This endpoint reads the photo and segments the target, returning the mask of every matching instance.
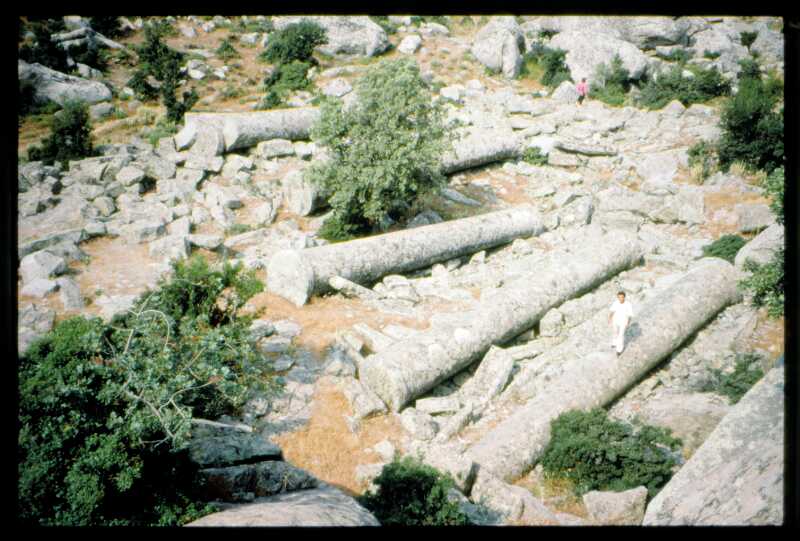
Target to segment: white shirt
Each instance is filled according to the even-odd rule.
[[[623,324],[633,317],[633,313],[632,304],[626,300],[624,303],[620,303],[618,299],[611,304],[610,310],[613,314],[613,322],[616,324]]]

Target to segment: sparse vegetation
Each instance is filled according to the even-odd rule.
[[[626,94],[630,88],[633,81],[630,76],[630,72],[623,66],[622,61],[619,55],[615,55],[610,64],[611,65],[601,64],[598,68],[595,75],[596,83],[591,86],[590,95],[593,99],[597,99],[612,106],[619,106],[624,103]]]
[[[91,123],[89,118],[88,107],[85,103],[77,101],[67,101],[60,113],[52,117],[51,126],[51,134],[41,142],[41,146],[34,146],[29,149],[28,154],[29,161],[42,161],[48,164],[58,161],[65,165],[70,160],[88,157],[93,154],[93,146],[91,134]]]
[[[548,48],[540,43],[534,43],[530,48],[523,56],[520,77],[534,78],[538,78],[542,84],[551,88],[555,88],[564,81],[572,79],[569,70],[564,62],[566,54],[564,50]]]
[[[784,257],[784,248],[780,247],[770,262],[763,264],[758,264],[749,259],[744,265],[744,270],[753,274],[740,282],[740,288],[751,291],[753,305],[760,307],[766,307],[769,317],[780,318],[784,314],[785,292]]]
[[[371,20],[383,28],[387,35],[391,35],[396,34],[398,29],[397,25],[388,20],[388,16],[370,16]]]
[[[717,165],[717,149],[715,145],[706,141],[700,141],[688,149],[688,163],[691,168],[698,173],[701,181],[705,181],[710,175]]]
[[[714,51],[705,50],[703,54],[703,57],[710,60],[714,60],[719,57],[721,53]]]
[[[673,100],[679,100],[683,105],[688,106],[693,103],[701,103],[718,96],[724,96],[730,94],[730,84],[715,67],[707,69],[691,65],[686,67],[678,65],[649,79],[641,88],[639,103],[650,109],[660,109]],[[691,73],[691,77],[683,72],[687,68]]]
[[[522,156],[522,160],[528,163],[535,165],[546,165],[548,159],[546,155],[542,153],[538,147],[529,147],[524,151]]]
[[[703,248],[703,254],[707,257],[716,257],[721,258],[733,263],[737,253],[746,243],[745,239],[738,235],[724,235],[709,245]]]
[[[551,423],[551,439],[541,460],[546,475],[567,478],[574,482],[576,491],[580,494],[593,490],[606,490],[621,491],[643,485],[648,488],[649,497],[653,497],[670,478],[678,462],[673,452],[680,448],[681,441],[671,436],[669,430],[645,425],[636,430],[630,425],[609,419],[605,410],[599,408],[589,411],[572,410],[561,415]]]
[[[737,354],[733,371],[729,373],[725,373],[717,368],[712,371],[712,378],[703,389],[704,392],[714,392],[728,397],[731,404],[736,404],[756,382],[762,378],[764,373],[760,365],[762,360],[758,354],[749,353],[745,354]]]
[[[233,46],[228,39],[223,39],[218,47],[215,52],[216,55],[223,60],[228,60],[240,56],[238,52]]]
[[[469,521],[457,504],[448,500],[447,491],[454,486],[453,480],[433,468],[409,457],[385,465],[379,476],[373,481],[378,488],[375,492],[369,492],[358,498],[359,502],[372,512],[383,526],[443,526],[468,525]]]
[[[239,308],[263,286],[239,267],[210,268],[204,260],[197,258],[174,266],[174,278],[162,281],[154,292],[142,295],[128,314],[116,317],[111,323],[77,317],[62,322],[30,347],[19,363],[18,515],[24,523],[42,525],[180,525],[211,510],[193,498],[197,487],[196,468],[188,460],[184,447],[193,418],[214,417],[236,410],[254,392],[271,392],[276,387],[259,354],[247,338],[251,318],[238,315]]]
[[[686,63],[691,57],[691,53],[687,50],[683,48],[675,48],[668,54],[662,56],[663,59],[672,62],[676,62],[682,65]]]
[[[401,59],[393,61],[383,61],[368,70],[356,84],[357,102],[346,110],[341,100],[335,99],[324,100],[321,106],[321,118],[312,130],[312,139],[330,150],[331,161],[314,165],[307,170],[311,180],[331,194],[329,202],[334,214],[324,223],[321,233],[326,238],[338,240],[370,232],[389,219],[398,220],[406,213],[416,198],[426,192],[434,191],[443,186],[445,179],[440,170],[440,159],[447,146],[442,105],[432,100],[431,92],[420,75],[419,68],[413,60]]]

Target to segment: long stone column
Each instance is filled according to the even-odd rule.
[[[522,205],[511,209],[350,241],[302,250],[283,250],[273,256],[267,270],[268,290],[302,306],[311,295],[331,290],[328,279],[335,276],[340,276],[357,283],[368,283],[388,274],[405,272],[509,242],[516,238],[537,235],[544,230],[539,213],[529,205]]]
[[[548,258],[514,281],[497,289],[493,294],[482,300],[477,308],[464,315],[462,325],[440,324],[409,341],[402,342],[387,350],[368,357],[360,369],[359,377],[395,411],[448,377],[452,376],[476,360],[495,344],[501,344],[533,326],[547,311],[623,270],[633,266],[641,259],[643,252],[635,236],[627,234],[591,234],[587,233],[587,238],[577,248],[568,247],[552,252]]]
[[[520,139],[511,130],[491,129],[472,129],[461,133],[462,137],[454,139],[452,151],[444,156],[442,160],[442,171],[447,174],[494,162],[519,157],[521,150]]]
[[[208,125],[213,126],[222,131],[226,151],[230,151],[254,146],[262,141],[279,138],[283,139],[298,140],[308,139],[311,128],[319,117],[319,109],[315,107],[305,107],[241,113],[186,113],[185,126],[175,139],[189,139],[192,130],[199,130],[201,125]]]
[[[522,476],[540,457],[550,439],[550,422],[563,413],[575,409],[585,410],[606,405],[626,391],[724,308],[740,299],[737,289],[737,274],[733,266],[721,259],[709,258],[701,261],[675,285],[643,306],[632,322],[627,345],[622,355],[618,356],[610,348],[610,339],[599,342],[595,353],[565,360],[563,370],[539,393],[485,435],[465,453],[468,457],[501,478],[510,481]]]
[[[653,499],[647,508],[643,525],[779,525],[783,524],[784,466],[784,368],[773,368],[740,400],[722,420],[702,445]]]

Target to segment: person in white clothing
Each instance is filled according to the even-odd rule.
[[[624,344],[625,332],[633,315],[633,311],[631,303],[626,301],[626,294],[621,290],[617,295],[617,300],[610,306],[609,321],[612,325],[614,334],[612,345],[615,349],[618,356],[623,352]]]

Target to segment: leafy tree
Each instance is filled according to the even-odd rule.
[[[58,161],[64,164],[70,160],[84,158],[93,155],[93,146],[91,134],[92,127],[89,118],[88,107],[84,102],[76,101],[66,101],[63,110],[53,117],[51,123],[51,134],[43,140],[41,146],[32,146],[27,153],[30,161],[43,161],[49,164]]]
[[[321,117],[312,130],[312,139],[330,150],[330,161],[314,165],[308,170],[309,178],[330,195],[329,201],[334,213],[324,224],[322,232],[327,238],[341,239],[369,232],[388,220],[402,217],[420,195],[437,190],[444,185],[445,178],[440,169],[441,157],[448,147],[442,105],[433,102],[431,93],[420,74],[419,68],[413,60],[402,59],[382,62],[371,68],[356,84],[356,100],[347,108],[340,99],[325,100],[321,107]]]
[[[374,482],[378,489],[374,492],[368,492],[359,498],[359,502],[372,512],[383,526],[434,526],[469,525],[469,521],[456,503],[448,500],[447,491],[454,486],[452,479],[436,470],[409,457],[387,464]]]
[[[277,64],[285,64],[296,61],[315,63],[312,55],[315,47],[327,43],[326,30],[313,21],[303,20],[297,23],[291,24],[271,35],[268,44],[259,57],[266,61]]]
[[[228,60],[240,56],[237,50],[233,46],[228,39],[224,39],[220,44],[215,53],[218,57],[224,60]]]
[[[709,257],[719,257],[733,263],[738,252],[747,242],[739,235],[724,235],[709,245],[703,248],[703,255]]]
[[[679,449],[681,442],[670,435],[670,430],[644,425],[637,432],[629,425],[609,419],[605,410],[598,408],[590,411],[572,410],[561,415],[551,423],[551,439],[543,454],[541,461],[546,475],[566,477],[574,482],[578,493],[582,494],[591,490],[605,490],[622,491],[642,485],[646,486],[650,497],[654,496],[670,478],[677,460],[672,451]]]
[[[758,37],[758,32],[756,31],[750,32],[744,31],[740,33],[740,38],[742,45],[749,49],[750,47]]]
[[[253,345],[248,340],[249,317],[240,317],[236,312],[262,285],[249,273],[242,273],[240,267],[209,268],[203,259],[176,264],[174,279],[162,281],[156,290],[142,295],[131,311],[107,324],[98,319],[72,318],[56,325],[52,331],[30,346],[19,362],[18,515],[28,525],[179,525],[211,511],[193,497],[198,488],[197,468],[189,462],[184,444],[194,418],[229,412],[242,405],[250,393],[276,388]]]

